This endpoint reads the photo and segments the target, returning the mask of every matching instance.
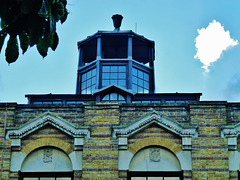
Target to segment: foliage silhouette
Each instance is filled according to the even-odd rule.
[[[5,51],[6,62],[10,63],[15,62],[19,56],[19,43],[23,54],[26,52],[29,47],[36,45],[38,51],[42,57],[47,56],[49,46],[54,52],[57,47],[59,40],[58,35],[56,31],[56,24],[59,20],[63,24],[67,18],[68,12],[66,8],[67,0],[1,0],[0,13],[1,24],[0,37],[0,54],[6,38],[9,34],[9,37]]]

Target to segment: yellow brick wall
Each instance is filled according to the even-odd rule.
[[[226,106],[221,104],[213,105],[197,104],[199,105],[192,105],[190,109],[191,120],[191,124],[199,127],[198,133],[198,137],[192,140],[192,161],[193,175],[193,179],[206,179],[210,180],[221,179],[229,179],[229,168],[228,153],[227,138],[220,138],[220,127],[226,124],[227,120],[226,119]]]
[[[183,125],[188,125],[190,121],[189,112],[186,108],[185,106],[166,104],[162,104],[158,106],[154,105],[154,106],[147,104],[129,104],[121,107],[120,108],[121,113],[120,116],[120,123],[121,125],[125,125],[130,123],[143,116],[154,111],[168,117],[169,118],[175,120]]]
[[[0,107],[0,179],[5,180],[11,179],[10,178],[10,173],[11,175],[10,169],[11,151],[11,142],[7,139],[5,139],[6,129],[9,127],[13,127],[14,123],[15,112],[15,108],[13,107],[6,106],[4,107]]]
[[[112,137],[112,126],[125,125],[130,124],[137,119],[151,112],[155,111],[168,117],[184,125],[193,125],[198,127],[198,137],[192,139],[192,171],[183,171],[184,179],[188,180],[192,179],[201,180],[229,179],[234,180],[238,179],[238,171],[229,171],[227,139],[220,136],[220,127],[229,124],[235,124],[240,122],[240,105],[227,105],[223,103],[209,103],[199,102],[188,105],[164,104],[154,105],[148,104],[125,104],[121,105],[115,104],[107,104],[95,103],[83,105],[59,105],[39,106],[23,105],[19,106],[15,104],[7,107],[7,127],[17,127],[49,111],[78,127],[83,126],[90,126],[91,137],[85,139],[83,150],[83,170],[74,172],[75,179],[117,179],[126,180],[127,176],[127,171],[118,171],[118,140]],[[167,148],[171,151],[176,154],[181,151],[181,138],[164,129],[157,126],[153,125],[129,138],[129,150],[134,154],[142,148],[152,145],[158,145]],[[72,152],[73,148],[73,139],[59,130],[49,125],[22,139],[22,151],[26,154],[41,146],[48,145],[59,147],[68,154]],[[0,175],[0,179],[18,179],[18,172],[10,172],[11,149],[9,140],[5,140],[4,147],[3,142],[5,136],[4,131],[4,125],[6,110],[5,104],[0,107],[0,154],[2,158],[0,162],[2,175]],[[238,138],[238,151],[240,151],[240,141]]]
[[[103,106],[103,105],[98,106],[94,105],[89,105],[91,106],[86,106],[85,111],[85,125],[90,126],[91,128],[91,138],[85,139],[84,147],[83,152],[83,164],[82,179],[104,179],[102,180],[111,179],[118,179],[118,143],[117,139],[112,138],[112,131],[111,127],[119,124],[119,105],[107,105]]]

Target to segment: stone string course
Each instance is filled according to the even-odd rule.
[[[90,138],[85,138],[82,150],[82,170],[74,171],[74,179],[94,179],[113,180],[118,179],[123,180],[127,180],[128,170],[118,170],[118,157],[119,153],[118,144],[118,139],[112,137],[112,126],[126,126],[131,124],[138,119],[154,111],[167,117],[170,119],[179,123],[184,127],[198,126],[198,136],[192,138],[192,147],[191,151],[192,159],[192,170],[183,170],[183,180],[193,180],[225,180],[229,179],[234,180],[238,180],[238,170],[229,170],[229,160],[228,139],[221,136],[221,126],[234,125],[240,122],[240,104],[215,102],[196,102],[198,103],[180,104],[143,104],[93,103],[82,105],[36,105],[0,104],[0,179],[4,180],[15,179],[19,179],[19,172],[10,170],[11,162],[11,141],[6,138],[6,130],[13,128],[17,128],[47,112],[49,112],[69,122],[77,128],[84,126],[89,127],[90,133]],[[182,138],[163,128],[154,124],[128,138],[128,150],[134,154],[143,148],[150,146],[161,146],[176,154],[182,151]],[[61,149],[68,154],[74,151],[74,139],[70,136],[58,129],[50,125],[47,125],[24,137],[21,141],[21,151],[26,155],[40,147],[47,146],[53,146]],[[236,152],[240,152],[240,138],[238,138]]]

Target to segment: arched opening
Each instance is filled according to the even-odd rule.
[[[170,151],[164,148],[157,146],[152,146],[143,149],[136,153],[132,159],[129,166],[128,179],[131,180],[181,180],[183,179],[183,175],[180,163],[177,157]]]
[[[116,93],[112,93],[105,95],[102,99],[102,101],[121,101],[119,102],[125,103],[126,101],[124,97],[120,94]]]
[[[72,180],[73,178],[73,172],[72,163],[70,159],[66,153],[61,150],[54,147],[44,147],[36,150],[35,150],[28,155],[23,162],[21,168],[20,176],[20,180]]]

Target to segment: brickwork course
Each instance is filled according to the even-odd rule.
[[[19,179],[19,171],[12,171],[11,166],[12,152],[16,151],[11,143],[11,139],[7,138],[7,131],[21,128],[48,112],[61,119],[77,129],[83,127],[87,127],[90,132],[89,137],[85,137],[83,145],[78,151],[82,153],[81,169],[73,172],[74,179],[116,179],[127,180],[128,173],[127,169],[119,169],[119,156],[121,149],[119,143],[119,139],[113,135],[113,131],[114,127],[127,127],[137,122],[150,113],[154,112],[167,118],[184,128],[192,127],[196,127],[197,131],[197,135],[191,138],[191,148],[187,150],[191,155],[191,169],[186,170],[182,170],[183,175],[183,179],[206,180],[225,180],[230,179],[235,180],[239,179],[238,169],[234,169],[231,164],[229,154],[234,153],[236,154],[240,152],[240,140],[237,133],[236,148],[229,148],[228,137],[222,136],[222,128],[230,126],[237,126],[240,121],[240,103],[214,102],[210,102],[198,101],[200,102],[178,103],[152,103],[140,104],[111,102],[105,103],[98,102],[93,103],[77,104],[28,105],[19,105],[15,103],[0,103],[0,164],[1,170],[0,175],[0,179],[4,180],[13,179]],[[153,146],[164,148],[177,156],[184,150],[182,137],[174,133],[168,129],[156,123],[152,123],[127,138],[127,149],[133,156],[143,149]],[[47,147],[52,147],[57,148],[69,155],[76,150],[74,138],[56,126],[50,124],[46,124],[27,135],[21,138],[21,146],[19,150],[26,157],[34,151],[40,148]],[[235,162],[240,162],[237,158]]]

